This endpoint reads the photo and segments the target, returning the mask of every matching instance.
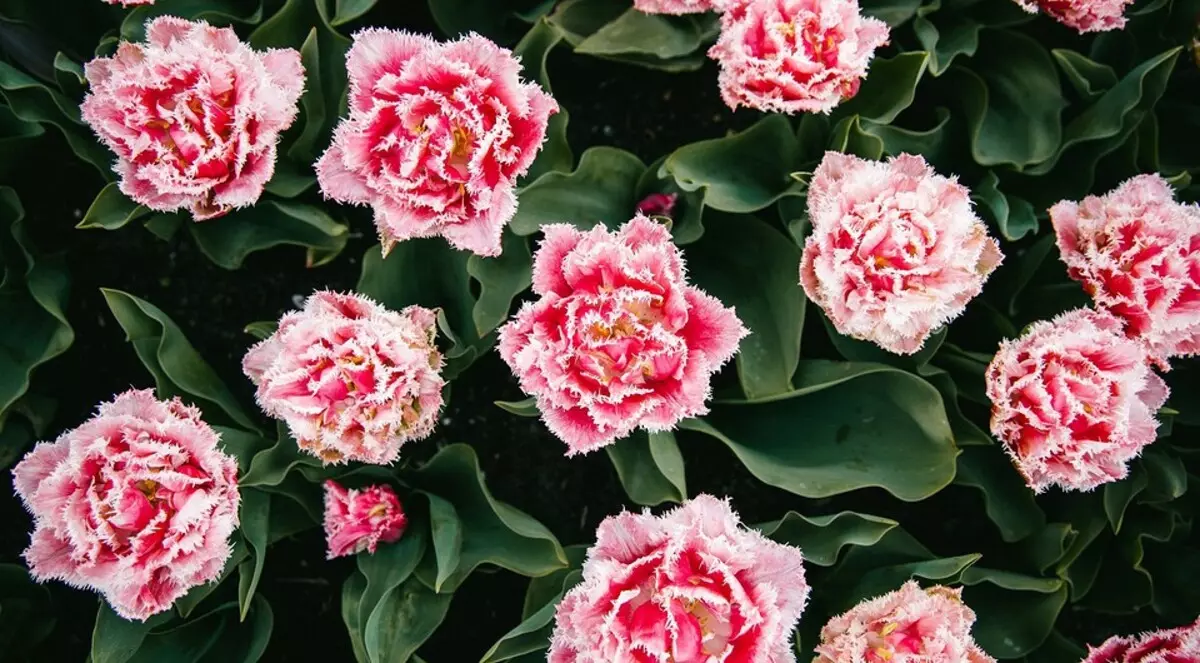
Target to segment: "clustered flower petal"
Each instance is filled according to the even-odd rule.
[[[243,370],[257,386],[257,400],[265,412],[286,422],[300,447],[322,459],[326,464],[352,461],[380,464],[393,463],[403,442],[424,438],[432,432],[443,401],[442,357],[434,344],[437,320],[434,311],[413,305],[396,314],[362,296],[322,291],[310,296],[301,310],[284,314],[275,333],[250,349],[243,361]]]
[[[356,554],[364,551],[374,554],[380,542],[388,543],[396,541],[402,536],[407,524],[407,518],[393,489],[385,484],[367,486],[361,489],[347,489],[332,479],[324,482],[324,527],[326,535],[328,559]]]
[[[677,15],[715,11],[720,11],[729,0],[634,0],[634,8],[641,12],[649,14],[666,14]]]
[[[233,29],[212,27],[205,22],[162,16],[148,22],[146,44],[121,42],[114,57],[93,59],[84,68],[91,89],[81,107],[83,119],[118,157],[113,169],[120,175],[120,190],[136,202],[154,210],[167,212],[188,208],[196,220],[210,219],[256,202],[274,171],[279,134],[290,126],[297,115],[297,101],[304,87],[304,71],[297,50],[280,48],[258,53],[239,41]]]
[[[520,62],[511,52],[474,33],[452,42],[441,43],[424,36],[375,28],[358,31],[346,58],[350,84],[349,115],[336,128],[332,144],[316,165],[320,187],[326,196],[343,202],[371,205],[385,251],[395,242],[418,237],[443,236],[455,247],[485,256],[500,255],[502,228],[516,212],[515,180],[529,169],[545,137],[549,116],[558,111],[557,103],[535,83],[522,82]]]
[[[976,614],[961,601],[961,590],[938,585],[923,591],[915,581],[908,581],[900,589],[860,603],[845,613],[831,619],[822,629],[814,663],[996,663],[974,641],[970,633]]]
[[[1136,636],[1113,636],[1098,647],[1089,647],[1089,653],[1082,663],[1193,663],[1200,660],[1200,619],[1193,624],[1174,629],[1167,629]]]
[[[131,390],[100,406],[95,416],[52,442],[40,442],[14,469],[15,489],[36,521],[31,542],[24,555],[33,576],[39,580],[56,579],[101,593],[118,615],[139,621],[166,610],[192,587],[217,579],[231,551],[229,538],[238,525],[237,462],[218,447],[219,435],[200,419],[199,411],[176,400],[156,401],[152,391]]]
[[[719,84],[723,100],[733,109],[744,106],[768,112],[829,112],[840,103],[856,94],[876,49],[889,42],[888,26],[880,20],[862,16],[857,0],[729,0],[721,19],[721,34],[708,54],[720,64]]]
[[[953,179],[937,175],[922,157],[903,154],[885,162],[868,161],[849,155],[828,151],[814,174],[808,192],[808,211],[813,228],[802,253],[800,281],[809,299],[820,306],[839,333],[872,342],[897,355],[917,353],[931,333],[961,313],[969,301],[981,292],[984,281],[1003,259],[997,243],[988,234],[982,221],[973,213],[968,190]]]
[[[1037,493],[1055,484],[1069,490],[1090,490],[1098,485],[1124,478],[1128,472],[1127,463],[1156,438],[1156,414],[1168,395],[1167,385],[1150,367],[1143,347],[1121,334],[1121,322],[1108,314],[1081,308],[1061,315],[1051,321],[1035,321],[1019,339],[1004,341],[986,371],[986,392],[992,404],[991,432],[1004,443],[1018,470]]]
[[[125,7],[144,5],[150,5],[154,4],[155,0],[103,0],[105,3],[114,5],[119,4]]]
[[[733,663],[792,663],[796,660],[789,639],[809,596],[800,549],[771,541],[756,531],[745,529],[726,501],[703,494],[660,517],[626,512],[603,520],[583,568],[581,583],[568,592],[558,607],[548,663]]]
[[[1080,203],[1062,201],[1049,210],[1062,258],[1072,278],[1083,283],[1098,308],[1114,314],[1125,323],[1125,334],[1143,341],[1159,365],[1165,369],[1168,358],[1200,353],[1200,206],[1175,202],[1171,186],[1158,175],[1141,175],[1128,180],[1105,196],[1089,196]]]
[[[543,225],[544,238],[534,258],[533,290],[541,299],[527,304],[500,330],[499,351],[519,379],[522,390],[536,398],[546,425],[569,446],[568,456],[603,447],[641,427],[650,430],[669,430],[681,419],[705,413],[711,375],[736,352],[740,339],[748,333],[730,307],[685,282],[683,257],[664,226],[639,215],[613,233],[598,225],[586,233],[564,224]]]
[[[1026,12],[1035,13],[1040,10],[1066,26],[1074,29],[1081,33],[1108,31],[1124,28],[1127,20],[1123,13],[1125,9],[1134,0],[1015,0]]]
[[[656,193],[648,195],[639,202],[636,207],[636,212],[648,216],[660,216],[671,217],[678,199],[678,194],[674,193]]]

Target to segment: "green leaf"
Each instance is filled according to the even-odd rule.
[[[709,213],[705,237],[687,247],[687,260],[690,276],[696,285],[728,306],[733,306],[738,316],[751,332],[740,344],[736,362],[742,389],[748,399],[757,399],[790,392],[792,376],[798,364],[805,309],[804,291],[797,286],[800,256],[800,249],[785,236],[767,224],[752,216]]]
[[[146,214],[151,211],[129,199],[119,190],[118,184],[114,182],[106,185],[96,197],[80,222],[76,227],[81,229],[94,228],[101,228],[107,230],[113,230],[118,229]]]
[[[872,486],[881,487],[906,502],[924,499],[952,481],[957,453],[939,392],[931,385],[917,376],[883,365],[812,360],[800,362],[796,391],[759,402],[717,404],[704,420],[694,419],[682,421],[681,428],[706,433],[725,443],[755,476],[766,483],[806,497],[819,498]]]
[[[682,71],[697,68],[702,63],[704,47],[714,39],[717,29],[716,22],[712,17],[701,15],[672,16],[646,13],[630,8],[618,17],[585,38],[575,46],[576,52],[669,71]]]
[[[0,645],[7,656],[20,660],[36,651],[37,646],[53,631],[57,620],[49,591],[45,586],[34,581],[23,565],[0,563],[0,615],[4,616],[0,623]]]
[[[413,577],[413,573],[428,548],[425,515],[414,512],[412,516],[415,521],[410,523],[403,536],[398,541],[380,545],[374,554],[360,552],[356,557],[358,570],[366,582],[357,600],[358,624],[365,629],[389,592],[394,590]],[[365,630],[362,635],[364,642],[367,636]]]
[[[987,30],[982,35],[978,51],[965,66],[954,66],[945,78],[962,102],[970,132],[970,149],[975,161],[984,166],[1009,165],[1019,170],[1053,157],[1063,140],[1061,113],[1066,104],[1053,62],[1045,48],[1030,36],[1005,30]]]
[[[376,4],[377,0],[335,0],[335,9],[334,16],[331,21],[332,26],[337,26],[354,20],[367,13]]]
[[[873,545],[851,547],[824,580],[821,587],[824,606],[836,614],[866,598],[875,597],[894,590],[911,578],[921,578],[949,585],[982,556],[971,554],[940,558],[918,542],[909,533],[898,527],[889,530]]]
[[[479,32],[501,43],[510,43],[520,36],[523,25],[517,20],[519,15],[529,17],[538,15],[545,0],[429,0],[429,10],[438,26],[447,36],[454,37],[470,32]]]
[[[864,0],[861,4],[862,10],[865,15],[877,18],[894,28],[908,21],[917,11],[921,0]]]
[[[267,488],[280,485],[292,470],[305,467],[314,468],[322,468],[322,461],[311,454],[301,450],[294,439],[284,431],[273,446],[257,453],[251,460],[249,468],[240,479],[239,486],[244,489],[254,487]]]
[[[452,594],[439,594],[428,588],[415,577],[411,575],[404,583],[388,591],[383,597],[364,625],[364,643],[368,659],[374,663],[403,663],[411,658],[416,651],[433,633],[441,623],[448,610]]]
[[[266,559],[270,518],[270,510],[271,502],[269,494],[258,490],[241,489],[240,521],[239,528],[253,553],[253,562],[239,565],[240,580],[238,600],[241,620],[245,620],[258,585]]]
[[[519,401],[512,402],[504,401],[495,401],[494,404],[506,411],[517,416],[539,418],[540,414],[535,397],[530,397]]]
[[[366,580],[361,573],[354,571],[346,580],[342,586],[341,599],[341,615],[350,637],[355,660],[361,663],[369,663],[369,661],[363,640],[363,628],[364,624],[360,619],[359,609],[360,601],[366,586]]]
[[[261,2],[254,2],[254,11],[247,14],[243,11],[246,4],[232,0],[171,0],[171,2],[154,5],[144,5],[135,7],[125,15],[120,27],[121,37],[126,41],[143,41],[145,37],[145,27],[147,22],[156,17],[164,15],[171,15],[190,20],[202,19],[214,25],[223,26],[232,23],[257,24],[262,18]]]
[[[663,155],[643,173],[639,181],[634,198],[639,202],[652,194],[671,194],[676,196],[675,206],[670,217],[671,221],[670,226],[673,242],[680,246],[693,243],[703,235],[704,229],[702,224],[704,194],[697,191],[684,191],[676,184],[674,179],[661,173],[662,166],[669,155]]]
[[[1051,54],[1067,79],[1080,97],[1085,101],[1093,101],[1117,83],[1117,77],[1112,68],[1107,65],[1095,62],[1072,50],[1059,48],[1051,50]]]
[[[530,235],[539,231],[542,225],[550,223],[569,223],[586,230],[598,223],[614,228],[627,221],[633,216],[638,201],[634,198],[638,181],[647,167],[633,154],[612,147],[594,147],[585,151],[576,170],[570,173],[549,172],[523,189],[519,195],[519,207],[509,227],[518,235]]]
[[[962,449],[958,461],[955,483],[976,489],[982,494],[987,515],[996,525],[1003,539],[1008,542],[1018,541],[1043,528],[1046,523],[1045,516],[1034,500],[1032,493],[1021,478],[1006,455],[997,446],[973,446]]]
[[[1009,241],[1015,241],[1030,233],[1035,233],[1039,225],[1032,205],[1026,200],[1003,193],[998,189],[999,179],[990,169],[972,190],[972,197],[983,217],[999,230],[1002,236]]]
[[[548,648],[555,615],[555,610],[564,595],[581,580],[581,572],[574,570],[567,573],[562,583],[562,588],[557,595],[503,636],[483,656],[480,663],[499,663],[506,661],[519,660],[519,657],[540,652]]]
[[[581,43],[589,36],[623,15],[627,6],[607,0],[565,0],[558,4],[546,19],[547,23],[552,27],[573,47]]]
[[[439,308],[443,311],[452,330],[467,342],[476,339],[473,319],[475,303],[471,290],[467,268],[469,254],[452,249],[442,238],[410,240],[396,244],[386,258],[382,257],[378,246],[371,247],[364,256],[362,274],[355,290],[374,299],[390,309],[398,311],[410,305]]]
[[[531,285],[532,257],[527,239],[506,230],[502,237],[502,254],[491,259],[472,254],[466,264],[467,272],[480,284],[480,292],[472,311],[476,335],[481,338],[498,327],[508,318],[513,300]]]
[[[653,506],[666,502],[680,503],[687,498],[683,459],[673,434],[669,432],[648,433],[638,429],[631,435],[605,447],[607,453],[627,494],[634,503]]]
[[[273,335],[278,328],[278,321],[273,320],[269,321],[258,321],[247,324],[244,328],[243,331],[258,340],[263,340]]]
[[[484,482],[474,450],[467,445],[455,444],[444,448],[425,465],[409,475],[413,485],[420,489],[437,495],[451,503],[462,522],[462,545],[457,568],[440,584],[443,591],[454,591],[472,570],[481,564],[488,563],[528,576],[544,575],[567,564],[562,548],[554,537],[543,525],[526,514],[492,497]]]
[[[138,651],[146,637],[152,629],[167,622],[171,616],[169,612],[157,614],[144,621],[133,621],[124,619],[115,613],[107,602],[101,601],[92,636],[90,659],[93,663],[124,663],[130,660]]]
[[[818,566],[827,567],[835,565],[844,549],[850,546],[872,546],[881,540],[889,531],[898,526],[898,522],[885,518],[848,511],[823,516],[807,517],[794,511],[789,511],[781,519],[757,526],[766,536],[778,542],[798,547],[803,551],[805,560]]]
[[[524,68],[524,78],[537,81],[546,92],[552,94],[547,65],[548,56],[562,39],[561,34],[544,19],[539,19],[514,48],[514,55],[519,57]],[[535,181],[547,172],[556,171],[568,172],[574,163],[574,156],[566,136],[569,114],[567,109],[560,107],[559,111],[550,117],[547,129],[546,139],[533,163],[521,180],[522,184]]]
[[[829,150],[851,154],[867,160],[877,160],[882,157],[884,148],[883,142],[876,136],[865,131],[862,126],[862,120],[857,114],[842,119],[833,129],[830,135]]]
[[[965,586],[962,599],[976,612],[977,620],[971,630],[976,642],[990,654],[1001,659],[1011,659],[1026,655],[1042,645],[1050,634],[1067,598],[1067,586],[1061,579],[1036,578],[1015,573],[973,566],[964,571],[961,581]]]
[[[1147,486],[1148,482],[1147,473],[1143,471],[1142,465],[1138,464],[1131,468],[1130,474],[1123,480],[1103,485],[1103,506],[1110,525],[1114,534],[1119,533],[1121,529],[1126,511],[1133,499],[1139,495]]]
[[[215,263],[226,269],[238,269],[249,254],[283,244],[297,245],[308,249],[306,265],[312,267],[327,263],[339,254],[344,247],[349,236],[347,226],[334,220],[320,208],[301,203],[281,200],[261,200],[255,206],[233,212],[217,219],[187,224],[201,251]]]
[[[860,119],[856,127],[852,128],[881,140],[884,154],[894,156],[902,153],[919,154],[936,167],[947,162],[947,155],[951,142],[951,112],[942,106],[935,110],[936,122],[931,128],[922,130],[909,129],[889,124],[882,124]]]
[[[941,76],[958,56],[973,56],[978,48],[980,30],[985,27],[970,17],[958,12],[937,12],[931,17],[919,10],[913,24],[913,29],[922,47],[929,52],[929,72],[933,77]]]
[[[831,342],[841,356],[850,361],[857,362],[869,362],[886,364],[912,372],[923,370],[944,342],[947,331],[947,326],[933,331],[922,347],[913,355],[898,355],[885,350],[872,342],[845,336],[838,332],[826,315],[822,311],[820,318]]]
[[[900,113],[912,104],[918,84],[929,62],[929,53],[922,51],[912,51],[900,54],[890,59],[878,58],[872,60],[868,74],[857,94],[838,108],[838,113],[848,115],[857,114],[866,119],[885,124],[893,122]]]
[[[39,366],[65,352],[74,341],[74,332],[66,318],[65,311],[69,290],[68,276],[62,260],[36,257],[24,223],[24,211],[14,189],[0,186],[0,266],[3,270],[3,280],[0,284],[0,314],[5,318],[0,330],[0,424],[28,393],[32,373]],[[31,423],[35,423],[35,417],[27,416]]]
[[[785,195],[799,191],[800,185],[788,175],[799,168],[799,144],[787,117],[780,115],[770,115],[744,131],[721,138],[697,142],[679,148],[668,157],[662,168],[663,173],[673,176],[679,187],[686,191],[705,190],[705,206],[730,212],[751,212],[767,207]]]
[[[425,493],[429,503],[431,535],[433,542],[437,572],[434,588],[439,593],[445,583],[459,566],[463,542],[463,524],[452,503],[432,493]]]
[[[7,105],[10,112],[20,120],[37,124],[54,126],[61,132],[76,156],[95,167],[106,178],[111,178],[110,164],[112,155],[98,143],[89,131],[83,128],[77,103],[21,71],[4,62],[0,62],[0,97]]]
[[[100,289],[110,309],[133,346],[139,358],[154,377],[160,398],[182,396],[194,401],[203,408],[210,423],[221,423],[217,419],[223,416],[247,430],[257,430],[253,422],[215,372],[200,356],[177,325],[161,310],[148,302],[118,290]]]

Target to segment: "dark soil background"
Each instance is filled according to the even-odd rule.
[[[352,290],[358,279],[363,253],[374,245],[374,229],[360,217],[347,250],[328,266],[306,270],[300,249],[280,248],[253,255],[239,271],[226,271],[209,262],[184,233],[165,243],[134,224],[116,232],[72,229],[103,184],[91,167],[71,158],[59,135],[48,130],[44,143],[10,185],[18,189],[40,247],[67,254],[73,283],[68,315],[77,333],[74,346],[35,374],[34,392],[55,396],[60,405],[51,434],[78,424],[100,403],[127,388],[153,385],[100,296],[99,287],[119,288],[158,305],[179,324],[199,351],[248,405],[253,391],[240,372],[240,358],[253,339],[241,331],[248,322],[275,319],[317,288]],[[589,543],[601,518],[634,506],[628,501],[604,452],[566,460],[563,445],[534,420],[515,417],[493,406],[493,401],[523,398],[508,371],[495,353],[489,353],[455,381],[452,399],[434,438],[404,447],[404,457],[423,461],[444,443],[467,442],[478,451],[492,493],[544,522],[564,544]],[[754,122],[755,114],[730,112],[719,99],[712,65],[690,74],[669,74],[582,57],[558,48],[550,62],[555,98],[570,112],[569,139],[577,155],[589,146],[610,145],[631,151],[649,163],[685,143],[716,137]],[[274,608],[275,631],[264,661],[354,660],[339,610],[341,584],[353,567],[353,560],[325,561],[321,531],[315,530],[272,547],[259,590]],[[459,590],[444,624],[419,653],[430,663],[474,662],[518,620],[527,579],[507,572],[476,572]],[[747,523],[777,518],[790,508],[808,514],[834,510],[828,500],[807,500],[757,482],[714,440],[682,435],[690,492],[729,495]],[[878,491],[864,491],[838,499],[835,510],[854,509],[902,519],[906,528],[936,550],[939,542],[994,538],[976,493],[952,488],[921,504],[920,511],[938,518],[908,518],[912,509]],[[97,602],[94,594],[50,583],[58,625],[30,661],[78,661],[86,659]],[[30,520],[14,497],[0,498],[0,562],[20,563]],[[424,3],[411,1],[389,26],[425,32],[434,31]],[[1155,625],[1151,615],[1121,618],[1121,626],[1134,630]],[[1079,624],[1080,635],[1112,634],[1115,624]]]

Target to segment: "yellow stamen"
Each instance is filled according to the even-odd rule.
[[[895,631],[899,627],[899,623],[892,622],[885,625],[883,629],[880,630],[879,635],[883,637],[886,637]]]

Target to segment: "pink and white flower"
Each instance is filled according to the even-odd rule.
[[[517,202],[514,190],[516,179],[529,169],[545,137],[549,116],[558,111],[557,103],[536,84],[520,80],[521,65],[511,52],[474,33],[447,44],[409,33],[373,28],[357,32],[347,58],[350,85],[349,114],[336,128],[331,146],[315,165],[324,196],[344,202],[372,206],[385,252],[396,242],[419,237],[443,236],[455,247],[487,257],[501,254],[501,230],[515,214]]]
[[[218,217],[233,209],[255,204],[274,172],[278,136],[293,123],[305,79],[299,53],[293,49],[274,49],[258,53],[239,40],[234,30],[162,15],[148,22],[146,44],[121,42],[114,57],[98,58],[86,63],[85,72],[91,89],[82,104],[82,118],[118,157],[113,169],[120,175],[119,189],[134,201],[153,210],[167,212],[188,208],[196,221]]]
[[[105,3],[114,5],[119,4],[124,7],[128,7],[142,5],[150,5],[154,4],[155,0],[103,0]]]
[[[636,212],[648,216],[660,216],[671,217],[677,202],[678,194],[674,193],[654,193],[648,195],[639,202],[636,207]]]
[[[800,549],[771,541],[756,531],[745,529],[727,501],[702,494],[662,516],[626,513],[607,518],[599,526],[596,543],[589,549],[580,584],[569,591],[557,608],[548,663],[795,663],[790,638],[809,595]]]
[[[374,554],[380,542],[388,543],[398,541],[407,526],[407,518],[393,489],[385,484],[367,486],[361,489],[347,489],[332,479],[324,482],[324,527],[326,535],[328,559],[356,554],[364,551]]]
[[[1082,33],[1116,30],[1124,27],[1127,21],[1123,13],[1127,6],[1133,3],[1133,0],[1015,0],[1023,9],[1030,13],[1044,12],[1059,22]]]
[[[860,603],[845,613],[831,619],[822,629],[814,663],[996,663],[974,641],[970,633],[976,614],[961,601],[961,590],[938,585],[924,590],[914,581],[907,581],[900,589]]]
[[[876,49],[888,43],[889,29],[881,20],[862,16],[857,0],[727,0],[723,5],[720,36],[708,55],[720,63],[719,85],[723,99],[730,108],[745,106],[767,112],[793,113],[804,112],[828,113],[840,103],[856,95]]]
[[[922,157],[903,154],[885,162],[867,161],[851,155],[828,151],[814,174],[808,192],[808,209],[813,230],[804,245],[799,278],[808,297],[821,308],[840,334],[872,342],[895,354],[915,354],[935,330],[961,314],[968,302],[981,292],[984,281],[1003,259],[998,245],[972,210],[968,189],[952,179],[937,175]]]
[[[286,422],[301,448],[322,459],[327,464],[354,461],[386,465],[396,460],[403,442],[424,438],[433,431],[443,400],[442,357],[435,346],[436,316],[433,311],[412,305],[397,314],[360,295],[320,291],[309,297],[301,310],[284,314],[276,332],[250,349],[243,360],[244,373],[257,385],[257,400],[265,412]]]
[[[1113,636],[1097,647],[1089,647],[1089,655],[1080,663],[1194,663],[1200,660],[1200,619],[1195,623],[1174,629],[1166,629],[1137,636]]]
[[[542,226],[545,237],[534,257],[533,290],[541,299],[527,304],[500,330],[499,351],[519,379],[522,390],[536,398],[546,425],[569,446],[568,456],[603,447],[641,427],[653,431],[672,429],[679,420],[705,413],[711,375],[735,354],[741,338],[748,333],[731,309],[686,282],[683,258],[666,228],[640,214],[613,233],[598,225],[586,233],[563,223]]]
[[[720,11],[729,0],[634,0],[634,8],[641,12],[649,14],[666,14],[677,15],[715,11]]]
[[[32,540],[24,555],[33,577],[40,581],[54,579],[101,593],[118,615],[140,621],[167,609],[191,588],[218,578],[231,551],[229,538],[238,525],[237,462],[218,447],[219,435],[200,418],[200,411],[177,400],[157,401],[151,390],[130,390],[101,405],[93,418],[51,442],[40,442],[13,470],[16,491],[35,520]]]
[[[1067,490],[1090,490],[1101,484],[1122,479],[1128,474],[1127,463],[1156,438],[1156,413],[1169,394],[1165,382],[1150,368],[1144,348],[1121,333],[1121,322],[1110,315],[1084,308],[1059,315],[1055,320],[1034,322],[1019,339],[1004,341],[986,371],[986,392],[992,404],[991,431],[1004,443],[1018,470],[1037,493],[1055,484]]]
[[[1089,196],[1080,203],[1062,201],[1049,209],[1060,253],[1071,277],[1083,284],[1098,308],[1108,311],[1124,321],[1126,334],[1143,341],[1164,371],[1170,357],[1200,353],[1200,206],[1175,202],[1171,186],[1158,175],[1138,175],[1104,196]]]

